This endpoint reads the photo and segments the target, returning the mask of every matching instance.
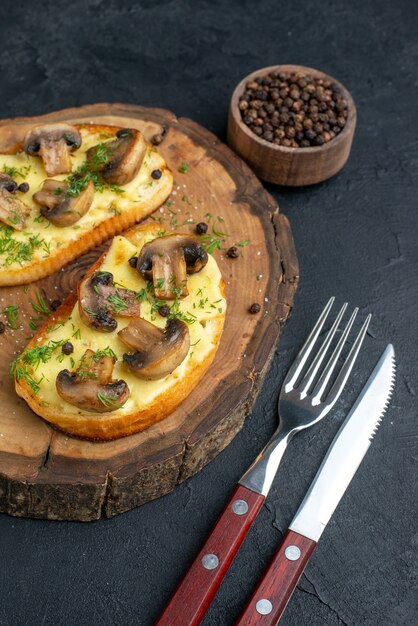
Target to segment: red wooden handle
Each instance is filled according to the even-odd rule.
[[[235,626],[275,626],[278,622],[307,563],[316,546],[316,542],[293,531],[288,530],[276,554],[264,574],[260,582],[243,613],[237,622]]]
[[[250,490],[245,487],[238,485],[204,545],[157,622],[155,626],[196,626],[200,623],[225,575],[233,559],[258,513],[264,501],[265,497]]]

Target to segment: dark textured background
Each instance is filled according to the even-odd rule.
[[[269,437],[276,424],[275,403],[283,376],[323,303],[333,294],[374,314],[371,332],[352,381],[332,416],[292,441],[269,498],[204,621],[205,626],[231,625],[296,510],[342,418],[389,339],[395,344],[398,360],[398,382],[392,404],[364,462],[331,521],[283,617],[282,626],[408,626],[416,623],[417,492],[414,488],[417,432],[417,260],[418,147],[417,102],[418,21],[416,0],[389,2],[321,2],[149,0],[137,2],[62,0],[51,2],[2,2],[0,8],[0,117],[38,114],[83,103],[120,101],[168,108],[180,116],[189,116],[225,140],[228,102],[233,87],[242,76],[258,68],[277,63],[298,63],[317,67],[335,76],[350,89],[358,106],[358,125],[350,161],[337,177],[316,187],[289,190],[268,187],[291,220],[301,266],[301,281],[292,317],[285,328],[280,348],[253,413],[236,439],[210,466],[169,495],[115,519],[88,524],[47,522],[0,517],[0,625],[151,625],[222,508],[235,481]]]

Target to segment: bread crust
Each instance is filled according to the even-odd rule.
[[[13,269],[7,268],[0,268],[0,286],[21,285],[30,283],[45,277],[57,271],[75,259],[112,237],[131,227],[152,213],[163,204],[171,192],[173,183],[173,175],[167,167],[162,167],[162,174],[155,192],[150,201],[141,204],[133,203],[129,210],[105,220],[92,229],[85,232],[74,242],[65,242],[65,228],[63,228],[63,245],[46,258],[39,260],[33,260],[26,263],[21,267]],[[121,127],[93,124],[74,124],[74,128],[86,130],[92,134],[98,133],[115,134]],[[15,154],[24,149],[21,142],[3,154]],[[147,144],[148,149],[153,147]]]
[[[179,405],[193,390],[199,383],[210,366],[215,356],[220,340],[224,325],[225,313],[211,320],[213,331],[213,349],[198,363],[193,365],[189,362],[188,367],[183,377],[176,382],[172,387],[156,396],[153,401],[142,410],[126,414],[110,413],[84,413],[80,410],[79,415],[66,415],[50,406],[44,406],[38,397],[24,380],[15,380],[15,388],[18,395],[25,400],[34,412],[63,432],[86,439],[105,441],[112,440],[133,434],[142,431],[165,418],[176,409]],[[48,319],[29,342],[26,348],[42,345],[48,341],[48,328],[66,320],[70,315],[77,300],[77,292],[75,289],[62,304]],[[156,224],[133,227],[123,235],[134,243],[139,236],[146,231],[157,233],[160,229]],[[86,278],[101,266],[107,254],[106,251],[88,270]],[[221,277],[219,286],[223,296],[225,289],[225,284]]]

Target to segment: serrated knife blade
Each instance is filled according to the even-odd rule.
[[[294,531],[317,542],[345,492],[367,451],[388,406],[395,382],[395,355],[393,345],[389,344],[379,360],[367,382],[334,439],[312,483],[289,528]]]

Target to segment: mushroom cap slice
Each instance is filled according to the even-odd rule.
[[[122,358],[131,372],[141,379],[152,380],[164,378],[175,370],[187,356],[190,346],[190,334],[187,326],[183,321],[173,318],[168,320],[164,330],[160,329],[143,318],[137,318],[118,333],[119,338],[130,348],[136,351],[132,353],[125,353]]]
[[[94,197],[94,184],[90,179],[85,188],[76,196],[70,196],[66,194],[68,188],[67,184],[61,181],[50,179],[46,179],[43,184],[42,189],[34,194],[33,198],[37,203],[41,205],[40,214],[56,226],[63,227],[75,224],[91,207]]]
[[[105,354],[95,353],[88,348],[82,358],[79,367],[74,373],[66,369],[59,372],[56,381],[56,389],[61,398],[73,405],[83,410],[101,413],[117,410],[127,401],[130,392],[125,380],[111,380],[115,358]]]
[[[81,318],[86,325],[100,332],[111,332],[117,328],[117,322],[112,315],[116,314],[125,317],[139,317],[140,313],[140,304],[136,292],[123,288],[115,286],[113,280],[113,276],[110,272],[96,271],[85,279],[79,283],[78,292],[79,312]]]
[[[18,187],[16,182],[8,175],[0,172],[0,221],[17,230],[24,230],[27,218],[30,213],[30,207],[14,195]]]
[[[130,182],[137,174],[142,164],[147,148],[146,143],[141,132],[135,129],[126,128],[119,131],[118,132],[115,140],[90,148],[87,152],[87,160],[90,169],[101,172],[103,180],[108,184],[113,184],[122,186]],[[105,151],[104,157],[101,152],[98,159],[98,150]]]
[[[80,134],[76,128],[66,123],[55,123],[38,126],[28,131],[24,139],[24,149],[27,154],[32,155],[40,155],[43,161],[46,172],[48,176],[71,172],[71,165],[70,152],[77,150],[81,145],[82,140]]]
[[[147,280],[152,280],[156,297],[160,299],[172,300],[178,297],[184,297],[188,295],[187,284],[187,274],[193,274],[199,272],[206,264],[208,260],[208,254],[201,245],[198,238],[188,234],[174,234],[157,238],[144,245],[137,260],[137,270]]]

